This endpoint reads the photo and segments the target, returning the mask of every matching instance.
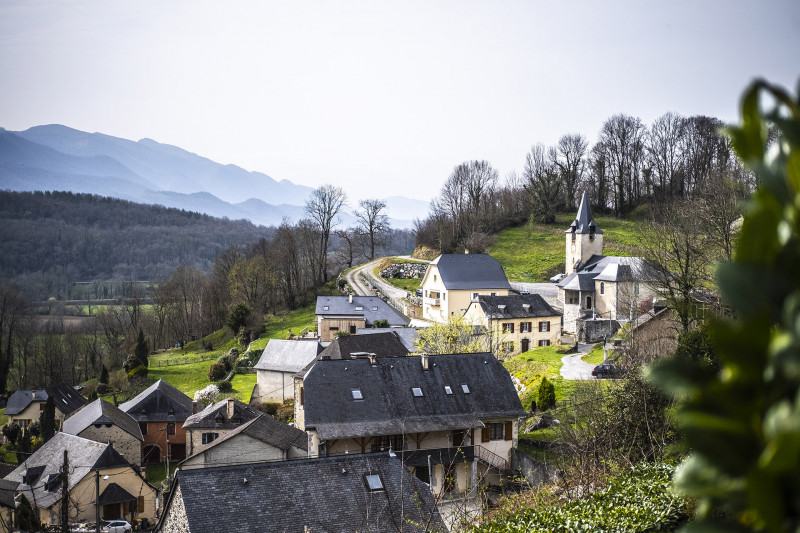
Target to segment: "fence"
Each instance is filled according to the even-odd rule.
[[[218,355],[203,355],[199,357],[182,356],[168,359],[149,360],[149,368],[168,367],[215,360],[220,356]]]

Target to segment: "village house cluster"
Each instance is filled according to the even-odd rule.
[[[603,339],[655,298],[641,258],[603,256],[603,233],[594,220],[584,194],[575,220],[566,231],[565,275],[557,284],[557,298],[512,289],[500,264],[487,254],[445,254],[431,262],[421,279],[422,322],[441,323],[458,318],[476,335],[488,340],[486,352],[430,354],[415,349],[420,327],[378,296],[319,296],[316,305],[317,336],[270,340],[254,368],[257,378],[250,405],[229,397],[203,406],[161,379],[119,407],[100,398],[88,404],[74,388],[62,384],[46,390],[19,390],[9,399],[5,414],[23,427],[37,420],[49,396],[55,400],[58,433],[0,480],[0,531],[10,531],[19,496],[24,494],[43,523],[60,524],[64,457],[68,457],[69,521],[77,523],[116,519],[159,532],[276,531],[414,531],[420,523],[430,530],[445,530],[454,513],[448,496],[470,497],[481,487],[503,485],[523,461],[516,449],[520,420],[527,416],[510,375],[501,360],[537,347]],[[166,493],[146,480],[143,466],[156,461],[180,466]],[[293,399],[293,425],[282,423],[258,408],[265,404],[280,404]]]

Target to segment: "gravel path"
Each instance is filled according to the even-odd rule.
[[[578,353],[566,355],[562,359],[562,367],[560,373],[564,379],[580,380],[595,379],[590,375],[594,366],[581,360],[581,357],[589,352],[594,344],[579,344],[578,349]]]

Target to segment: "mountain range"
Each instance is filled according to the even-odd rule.
[[[261,172],[251,172],[232,164],[224,165],[172,145],[163,144],[147,138],[133,141],[98,133],[88,133],[60,125],[36,126],[24,131],[10,131],[0,128],[0,189],[12,191],[64,191],[94,194],[148,204],[156,204],[232,219],[247,219],[256,224],[277,227],[285,217],[294,222],[305,216],[304,204],[313,189],[287,180],[278,181]],[[392,228],[411,228],[413,218],[425,218],[428,208],[427,202],[401,197],[385,198]],[[352,210],[348,209],[341,214],[342,224],[348,226],[356,223]]]

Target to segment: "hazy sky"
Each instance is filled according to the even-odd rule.
[[[762,76],[795,90],[800,72],[800,0],[619,0],[365,1],[72,1],[0,0],[0,126],[13,131],[51,122],[136,140],[145,137],[172,144],[223,163],[230,163],[309,186],[331,183],[342,185],[353,199],[399,195],[431,200],[456,164],[469,159],[487,159],[503,176],[522,167],[525,154],[533,143],[554,144],[563,133],[580,132],[593,144],[604,120],[617,112],[639,116],[646,124],[665,112],[712,115],[731,122],[738,117],[738,96],[753,77]]]

